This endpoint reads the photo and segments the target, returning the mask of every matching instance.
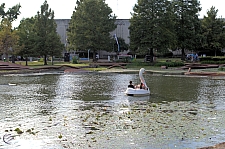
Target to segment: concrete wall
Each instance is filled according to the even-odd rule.
[[[67,42],[66,43],[67,37],[67,30],[69,26],[70,19],[55,19],[55,21],[57,25],[57,32],[60,36],[61,37],[61,41],[65,46]]]
[[[112,35],[112,36],[116,34],[117,37],[120,37],[124,39],[127,44],[131,43],[130,42],[129,35],[130,37],[129,30],[130,29],[128,29],[130,25],[129,19],[117,19],[115,22],[115,23],[117,26],[117,28],[113,31],[109,33]],[[69,26],[70,19],[55,19],[55,21],[57,25],[57,33],[59,34],[61,38],[61,42],[65,45],[66,48],[67,44],[67,30]],[[101,58],[107,58],[108,56],[108,55],[112,56],[117,54],[115,52],[99,51],[98,51],[100,59]],[[74,54],[75,56],[74,51],[70,51],[70,55],[73,56]],[[120,53],[121,54],[125,54],[128,52],[124,51],[126,52]],[[64,49],[63,56],[66,51]]]
[[[125,43],[130,44],[130,42],[129,35],[130,37],[129,28],[130,24],[129,19],[117,19],[115,23],[117,26],[117,27],[114,31],[110,33],[112,36],[115,34],[118,36],[116,37],[120,37],[124,39],[125,41]]]
[[[129,19],[118,19],[117,21],[116,19],[115,25],[116,23],[117,27],[114,31],[110,33],[113,37],[114,34],[116,34],[118,38],[119,37],[123,38],[128,45],[130,42],[129,38],[130,34],[129,33],[129,29],[128,29],[130,25]],[[66,32],[67,28],[68,30],[70,19],[55,19],[55,21],[57,25],[57,32],[60,36],[61,37],[61,41],[65,46],[66,42],[67,36],[67,30]]]

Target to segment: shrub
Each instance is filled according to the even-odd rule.
[[[37,61],[42,62],[44,61],[43,58],[41,58]]]
[[[219,57],[199,57],[199,58],[201,62],[204,61],[225,61],[225,57],[221,56],[217,56]]]
[[[225,61],[217,61],[210,60],[206,61],[201,61],[201,64],[225,64]]]
[[[218,68],[219,71],[225,71],[225,68],[223,67]]]
[[[72,60],[73,65],[74,64],[78,64],[78,59],[75,55]]]
[[[181,62],[157,62],[157,64],[156,62],[154,66],[159,66],[159,67],[163,66],[172,67],[184,66],[185,65]]]

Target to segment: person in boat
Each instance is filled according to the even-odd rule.
[[[135,86],[135,88],[140,89],[144,89],[144,85],[141,81],[141,83]]]
[[[140,89],[146,89],[145,85],[141,82],[139,86]]]
[[[135,88],[133,84],[132,85],[132,81],[128,82],[130,83],[128,86],[128,88]]]

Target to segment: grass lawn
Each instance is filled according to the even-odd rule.
[[[73,63],[60,61],[53,62],[53,65],[52,64],[52,63],[48,61],[48,63],[47,63],[48,65],[44,65],[44,62],[33,61],[29,61],[27,62],[28,66],[36,68],[41,67],[48,66],[54,66],[52,67],[57,66],[65,65],[78,67],[85,66],[89,66],[89,63],[71,64]],[[17,64],[24,65],[25,67],[26,63],[25,61],[24,61],[16,61]]]
[[[73,64],[70,62],[58,61],[54,61],[53,64],[49,61],[46,63],[49,65],[44,65],[44,62],[34,61],[28,61],[28,66],[34,68],[49,67],[55,67],[63,65],[78,67],[82,67],[89,66],[90,63],[92,63],[92,61],[88,62],[81,62],[77,64]],[[141,58],[133,60],[125,67],[128,69],[133,69],[137,70],[143,67],[143,68],[151,70],[156,70],[161,69],[160,66],[153,66],[148,62],[144,62],[144,58]],[[180,62],[182,62],[180,58],[157,58],[155,63]],[[83,68],[90,71],[99,71],[108,69],[108,66],[100,66],[97,68]],[[26,63],[25,61],[24,61],[16,61],[17,64],[24,65],[25,67]],[[117,69],[121,69],[123,68],[117,67],[114,68]],[[112,69],[114,69],[113,67]]]

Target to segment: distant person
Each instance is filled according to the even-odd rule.
[[[198,55],[196,52],[195,57],[195,61],[198,61],[199,60]]]
[[[96,55],[96,59],[98,60],[99,59],[99,55],[97,53]]]
[[[133,88],[134,89],[135,88],[133,84],[132,85],[132,81],[128,82],[130,83],[128,86],[128,88]]]

